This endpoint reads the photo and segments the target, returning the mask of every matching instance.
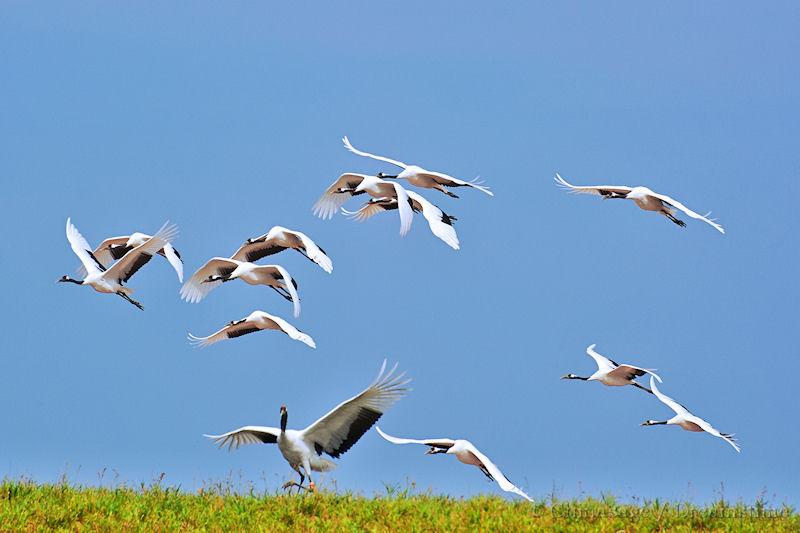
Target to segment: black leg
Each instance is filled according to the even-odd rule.
[[[638,388],[647,392],[651,394],[653,394],[653,392],[648,388],[643,386],[636,382],[632,382],[631,384],[637,388]]]
[[[128,296],[128,295],[123,292],[117,292],[117,294],[125,299],[125,300],[134,305],[141,310],[143,310],[143,306],[138,301],[134,300]]]
[[[671,213],[665,212],[665,214],[670,220],[676,224],[681,227],[685,227],[687,225],[683,221],[677,218],[673,215]]]

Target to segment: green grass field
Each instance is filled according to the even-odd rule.
[[[73,487],[68,484],[40,485],[26,481],[5,481],[0,484],[0,531],[74,530],[123,531],[205,530],[290,531],[518,531],[523,530],[634,531],[658,529],[680,531],[800,531],[800,516],[789,508],[768,508],[758,502],[752,506],[719,502],[706,507],[654,501],[636,505],[618,503],[612,498],[571,501],[542,501],[533,504],[490,496],[461,499],[396,491],[372,498],[347,494],[325,493],[293,495],[223,494],[218,491],[183,492],[158,486],[136,489],[128,487],[106,488]]]

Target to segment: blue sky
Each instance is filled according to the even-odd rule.
[[[279,405],[289,406],[291,427],[303,427],[371,382],[385,356],[413,376],[413,391],[380,421],[382,429],[402,437],[468,437],[532,496],[601,494],[705,501],[719,495],[753,501],[762,492],[774,502],[800,503],[797,409],[797,301],[798,91],[799,7],[793,3],[616,3],[609,5],[463,2],[456,6],[426,2],[274,3],[139,3],[128,5],[4,2],[0,19],[0,170],[5,233],[0,386],[3,411],[0,475],[53,481],[65,472],[75,481],[95,484],[103,467],[134,484],[166,473],[165,481],[191,490],[232,473],[271,490],[293,474],[275,448],[255,445],[232,453],[219,451],[200,436],[249,424],[277,425]],[[157,229],[167,218],[182,228],[176,245],[190,273],[210,256],[231,254],[242,241],[277,224],[305,231],[331,254],[335,272],[330,276],[295,253],[275,257],[299,280],[304,313],[293,323],[316,338],[318,350],[266,332],[196,351],[185,340],[186,333],[207,334],[257,308],[291,318],[289,306],[267,289],[231,283],[196,306],[179,301],[177,281],[167,262],[155,260],[131,280],[145,313],[116,298],[53,281],[78,266],[63,233],[68,215],[93,245],[106,236]],[[418,216],[408,237],[399,239],[397,217],[385,215],[360,225],[340,217],[325,222],[311,216],[311,205],[339,173],[391,170],[343,150],[339,139],[346,134],[359,147],[469,179],[480,174],[497,196],[465,191],[457,201],[427,190],[421,193],[456,217],[462,250],[456,253],[434,238]],[[370,431],[325,479],[329,486],[371,494],[387,484],[406,484],[458,496],[498,491],[477,471],[444,457],[425,457],[422,448],[392,446]],[[640,421],[671,416],[667,407],[638,390],[558,380],[566,372],[589,374],[595,367],[583,351],[590,344],[615,360],[659,369],[665,392],[742,442],[740,455],[719,439],[670,427],[639,428]],[[712,210],[729,232],[724,236],[696,220],[683,229],[625,203],[566,195],[551,182],[556,170],[573,183],[641,184],[674,196],[699,212]]]

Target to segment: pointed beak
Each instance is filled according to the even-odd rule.
[[[569,379],[569,374],[563,376],[559,379]]]

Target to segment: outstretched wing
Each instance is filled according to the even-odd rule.
[[[322,268],[327,273],[332,273],[333,267],[332,261],[321,247],[316,244],[312,239],[302,232],[284,229],[285,232],[296,237],[301,243],[307,257]]]
[[[408,190],[407,193],[411,200],[420,205],[423,215],[426,219],[433,234],[439,238],[449,246],[457,251],[461,247],[457,236],[455,230],[452,225],[452,217],[445,214],[442,210],[414,191]]]
[[[98,261],[94,256],[91,247],[86,240],[72,223],[69,217],[66,222],[66,236],[70,244],[73,251],[78,257],[88,273],[98,273],[106,270],[105,266]]]
[[[247,320],[242,320],[226,326],[211,335],[204,337],[197,337],[188,333],[188,339],[193,346],[204,348],[220,341],[238,337],[251,333],[256,332],[261,330],[254,323]]]
[[[105,276],[111,279],[117,279],[121,282],[126,282],[145,264],[160,250],[178,235],[178,229],[176,225],[166,222],[153,237],[148,238],[145,242],[129,251],[106,272]]]
[[[286,249],[286,247],[277,243],[275,239],[267,239],[267,235],[263,235],[252,242],[243,244],[230,258],[241,261],[254,262],[264,257],[278,253]]]
[[[443,438],[439,439],[416,439],[400,438],[389,435],[385,433],[377,426],[376,427],[377,432],[386,440],[394,444],[419,444],[440,449],[448,449],[454,445],[455,441],[452,439]]]
[[[650,387],[652,391],[659,400],[671,408],[676,414],[684,416],[693,416],[688,410],[688,409],[671,398],[662,393],[657,387],[653,375],[650,376]]]
[[[470,187],[481,191],[490,196],[495,196],[488,186],[483,185],[483,181],[478,178],[468,181],[462,180],[443,173],[425,170],[426,171],[420,173],[420,175],[429,177],[437,183],[446,187]]]
[[[401,226],[400,235],[403,236],[407,234],[411,227],[413,219],[413,212],[409,200],[409,196],[407,192],[399,183],[393,182],[392,185],[394,187],[397,198]]]
[[[342,140],[344,145],[346,149],[355,154],[361,156],[370,158],[391,164],[399,167],[405,169],[408,165],[403,163],[386,157],[373,154],[361,151],[353,147],[346,135]]]
[[[602,355],[598,353],[594,350],[596,344],[593,344],[586,348],[586,353],[594,359],[597,365],[599,370],[606,372],[610,372],[618,366],[609,359]]]
[[[220,285],[223,281],[206,281],[213,276],[226,276],[232,273],[238,267],[238,262],[227,258],[217,257],[211,259],[199,269],[185,282],[180,291],[181,298],[190,303],[196,303],[203,299],[207,294]]]
[[[367,176],[362,174],[352,173],[343,174],[329,186],[313,207],[313,214],[323,219],[331,219],[338,210],[352,195],[354,190]]]
[[[163,248],[163,255],[168,261],[176,272],[178,276],[180,283],[183,283],[183,262],[179,254],[172,245],[168,243]]]
[[[508,479],[492,461],[479,450],[470,441],[465,441],[467,446],[471,452],[484,466],[498,484],[503,491],[515,493],[529,501],[533,501],[527,494],[512,483]]]
[[[272,444],[276,443],[280,432],[279,428],[256,426],[246,426],[221,435],[202,435],[210,439],[221,448],[227,445],[228,449],[237,448],[244,444],[250,444],[259,443]]]
[[[276,279],[282,279],[286,290],[289,292],[293,305],[294,318],[297,318],[300,314],[300,300],[296,288],[296,283],[286,269],[279,265],[262,265],[264,266],[259,266],[254,270],[263,272],[270,275]]]
[[[93,252],[95,259],[106,268],[116,260],[117,260],[130,250],[124,246],[129,238],[129,236],[121,236],[105,239]],[[85,277],[87,274],[86,268],[82,265],[78,268],[78,272],[81,277]]]
[[[703,419],[693,415],[690,420],[695,423],[705,431],[728,442],[737,452],[740,452],[740,447],[737,441],[733,436],[733,434],[724,434],[720,432],[709,423]]]
[[[670,206],[678,209],[690,217],[696,219],[704,221],[716,229],[721,233],[724,234],[725,232],[724,228],[713,220],[706,217],[711,214],[709,213],[705,216],[699,214],[691,210],[681,203],[666,195],[655,193],[651,191],[650,194]]]
[[[351,219],[362,222],[379,213],[395,209],[397,209],[397,200],[394,198],[387,197],[377,198],[378,199],[373,198],[361,206],[357,211],[353,212],[341,208],[342,213],[346,215]]]
[[[270,324],[269,328],[281,331],[288,335],[292,339],[302,342],[312,348],[316,348],[315,341],[307,334],[297,329],[297,328],[280,317],[266,313],[262,311],[258,313]]]
[[[335,458],[349,450],[358,440],[393,404],[408,392],[406,386],[410,380],[404,378],[404,373],[393,375],[397,365],[384,375],[386,362],[385,360],[375,381],[366,389],[356,396],[343,402],[303,431],[304,440],[319,453],[324,452]]]
[[[588,194],[597,195],[605,197],[616,195],[623,196],[630,192],[632,188],[627,186],[615,185],[581,186],[575,186],[567,182],[557,173],[554,179],[559,187],[566,189],[574,193]]]

